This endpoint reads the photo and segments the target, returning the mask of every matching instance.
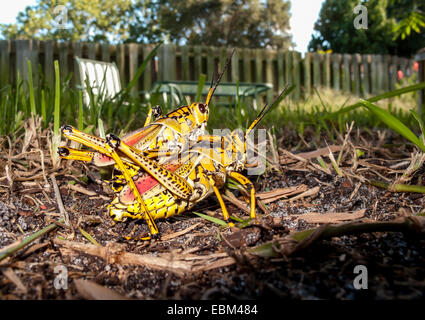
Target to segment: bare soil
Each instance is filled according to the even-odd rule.
[[[419,193],[396,193],[370,185],[365,179],[396,181],[408,167],[413,147],[404,145],[391,134],[357,132],[351,133],[349,143],[344,144],[342,136],[332,142],[326,137],[319,139],[307,133],[302,144],[297,144],[301,139],[286,131],[278,141],[279,148],[270,159],[273,164],[263,176],[252,177],[258,194],[278,189],[304,185],[307,191],[318,190],[292,201],[283,197],[267,204],[268,214],[258,208],[258,221],[245,228],[224,228],[188,212],[180,216],[156,222],[161,235],[170,239],[146,241],[126,240],[122,236],[144,234],[148,229],[143,221],[114,222],[106,215],[106,207],[112,198],[110,191],[100,177],[99,169],[91,165],[63,160],[58,169],[52,170],[52,161],[47,151],[47,136],[42,131],[28,139],[24,151],[25,137],[19,137],[10,149],[6,139],[0,142],[0,249],[5,247],[47,226],[61,216],[49,174],[54,171],[65,209],[69,215],[71,228],[58,227],[0,262],[0,299],[80,299],[89,297],[78,284],[79,279],[89,280],[126,298],[139,299],[253,299],[275,297],[293,299],[420,299],[424,297],[425,275],[425,239],[414,234],[395,232],[375,232],[341,236],[313,242],[305,248],[290,255],[279,255],[273,258],[263,258],[249,254],[249,249],[296,232],[317,227],[322,224],[305,221],[301,215],[311,213],[321,214],[332,213],[365,212],[356,222],[392,221],[397,218],[417,215],[424,207],[424,195]],[[326,146],[325,142],[344,147],[340,164],[344,174],[340,177],[332,167],[326,153],[321,155],[328,165],[328,171],[319,169],[316,157],[302,162],[292,155],[318,150]],[[354,267],[362,264],[368,269],[368,290],[354,289]],[[221,209],[212,196],[191,211],[205,213],[221,218]],[[55,289],[55,280],[59,273],[55,266],[65,266],[67,270],[67,289]],[[231,215],[246,219],[247,214],[232,203],[226,202]],[[411,174],[409,184],[421,184],[424,172],[423,168]],[[106,250],[94,255],[97,247],[83,235],[84,231],[93,237]],[[354,168],[354,149],[364,151],[359,164]],[[170,267],[151,264],[155,257],[170,261]],[[148,259],[146,264],[128,262],[141,257]],[[69,185],[82,187],[91,196],[77,191]],[[333,155],[338,159],[339,151]],[[41,160],[40,151],[45,155]],[[128,254],[124,260],[122,253]],[[191,271],[184,270],[187,265]]]

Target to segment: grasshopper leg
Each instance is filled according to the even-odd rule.
[[[230,218],[229,214],[222,197],[218,189],[215,184],[215,182],[211,175],[207,175],[208,179],[220,204],[221,208],[222,208],[223,216],[227,224],[231,227],[235,226],[234,225],[234,223],[230,222]]]
[[[240,183],[245,187],[250,190],[251,202],[251,210],[250,214],[252,219],[255,219],[256,216],[255,211],[256,204],[255,199],[255,189],[253,183],[247,178],[238,172],[232,171],[229,175]]]
[[[131,176],[128,172],[124,164],[119,156],[116,151],[117,145],[112,142],[114,141],[107,140],[105,147],[108,152],[116,163],[117,167],[122,173],[137,201],[138,206],[137,210],[144,214],[143,216],[147,223],[152,237],[157,237],[159,233],[158,229],[153,219],[145,205],[143,200]]]
[[[184,179],[178,175],[166,169],[154,161],[145,156],[136,149],[126,144],[115,135],[110,134],[106,137],[109,143],[113,142],[116,146],[124,155],[132,160],[137,165],[141,167],[168,190],[175,195],[182,199],[188,200],[193,194],[193,187]]]

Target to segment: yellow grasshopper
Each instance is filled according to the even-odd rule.
[[[109,207],[109,213],[114,220],[121,221],[127,218],[145,219],[148,225],[151,236],[155,237],[159,232],[153,220],[160,218],[165,218],[182,212],[191,208],[197,203],[211,194],[215,193],[223,210],[224,217],[229,224],[229,216],[218,188],[223,186],[227,176],[232,177],[250,189],[251,199],[251,217],[255,219],[255,190],[253,184],[238,172],[243,169],[246,161],[246,138],[275,102],[269,106],[265,106],[259,115],[244,134],[240,132],[234,132],[228,136],[209,136],[205,135],[198,138],[196,142],[188,143],[183,151],[173,155],[175,159],[168,160],[162,165],[126,143],[114,135],[108,135],[105,144],[97,138],[75,131],[66,133],[70,139],[80,142],[113,159],[116,163],[116,167],[121,171],[126,184],[120,191]],[[224,154],[228,155],[224,157],[218,156]],[[120,156],[119,152],[126,157]]]
[[[161,153],[166,152],[179,152],[183,146],[187,143],[186,140],[195,141],[198,136],[205,134],[206,127],[209,116],[209,106],[211,99],[225,72],[230,62],[234,50],[229,57],[214,85],[209,90],[205,103],[195,102],[188,106],[183,106],[161,117],[160,116],[162,112],[159,106],[150,109],[143,127],[130,133],[125,135],[122,139],[123,142],[141,151],[145,151],[151,154],[155,152]],[[97,166],[107,166],[115,164],[113,159],[99,152],[90,152],[82,150],[78,150],[67,147],[62,147],[58,149],[59,155],[65,159],[80,160],[93,163]],[[72,126],[66,125],[61,128],[65,135],[69,132],[77,131]],[[94,138],[92,135],[91,139],[95,139],[98,143],[105,143],[106,141],[100,138]],[[153,116],[160,117],[151,124]],[[85,145],[91,147],[90,143]]]

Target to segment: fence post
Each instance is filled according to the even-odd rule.
[[[252,78],[251,59],[251,53],[250,49],[245,48],[243,51],[242,55],[244,72],[244,81],[247,82],[252,82]]]
[[[60,42],[58,43],[59,51],[59,57],[60,73],[61,81],[64,81],[67,76],[69,72],[68,63],[68,43],[66,42]]]
[[[87,55],[88,59],[96,60],[96,43],[86,43],[87,51]]]
[[[125,67],[125,54],[126,48],[125,44],[117,44],[116,49],[116,63],[119,71],[121,83],[123,88],[124,88],[127,83],[127,75]]]
[[[397,74],[398,58],[397,56],[393,56],[391,57],[390,68],[390,90],[394,90],[395,89],[395,85],[397,81]]]
[[[131,44],[128,44],[129,54],[129,81],[131,81],[134,77],[136,73],[138,66],[138,44],[133,43],[129,43]],[[137,94],[139,90],[138,81],[137,81],[132,88],[131,91],[133,94]]]
[[[292,55],[290,51],[286,51],[285,54],[285,80],[287,85],[291,85],[293,84],[292,71],[293,67],[292,62]]]
[[[198,80],[200,75],[202,72],[202,47],[197,45],[193,47],[194,57],[194,73],[195,81],[197,81]]]
[[[24,80],[28,80],[28,71],[27,60],[33,61],[32,60],[31,47],[32,43],[28,40],[16,40],[16,63],[17,71],[21,75],[21,79]]]
[[[327,53],[325,53],[323,57],[323,86],[327,88],[330,88],[331,84],[330,86],[330,55]]]
[[[207,48],[207,79],[208,83],[212,78],[214,82],[213,76],[215,71],[215,48],[210,46],[210,47]],[[216,74],[215,76],[217,76]]]
[[[286,85],[284,77],[284,56],[282,50],[278,50],[277,53],[276,60],[277,58],[277,72],[278,88],[277,88],[280,93],[281,89],[282,91],[285,85]]]
[[[310,59],[311,53],[307,52],[306,51],[303,63],[304,79],[304,98],[308,98],[311,93],[311,72]]]
[[[73,76],[73,81],[74,85],[79,84],[80,84],[81,80],[80,78],[79,67],[75,57],[82,57],[82,51],[81,44],[78,42],[74,42],[72,43],[73,61],[72,61],[74,73]]]
[[[110,62],[110,45],[106,43],[102,43],[104,44],[101,44],[101,57],[102,61],[106,62]]]
[[[367,54],[363,55],[362,56],[362,65],[363,69],[362,72],[361,81],[363,89],[363,95],[366,96],[370,93],[370,71],[369,64],[371,60],[371,56]]]
[[[181,56],[182,66],[181,68],[182,80],[190,80],[190,76],[189,57],[189,47],[186,45],[181,48]]]
[[[390,60],[390,56],[388,55],[384,55],[383,58],[383,75],[382,73],[383,81],[383,89],[385,92],[389,91],[390,85],[390,75],[389,70]]]
[[[11,44],[10,40],[0,40],[0,88],[2,88],[6,86],[6,85],[10,83],[11,85],[10,78],[10,58]]]
[[[143,88],[145,91],[149,91],[151,89],[152,85],[152,63],[155,59],[156,58],[152,58],[147,64],[143,74]],[[153,49],[152,45],[146,45],[148,44],[144,45],[143,44],[142,52],[143,56],[143,60],[145,60]]]
[[[296,86],[294,94],[294,97],[296,101],[299,101],[300,97],[301,78],[300,75],[300,58],[301,54],[298,52],[294,51],[293,54],[293,75],[294,83]]]
[[[269,50],[264,50],[263,53],[266,58],[266,82],[269,83],[274,87],[273,75],[273,71],[272,64],[273,63],[272,56],[272,52]],[[273,98],[274,90],[268,90],[267,93],[267,102],[271,102]]]
[[[321,57],[318,53],[317,53],[313,53],[313,84],[316,89],[318,89],[321,85],[320,63]]]
[[[344,54],[343,57],[343,79],[342,83],[343,87],[343,91],[347,92],[351,92],[350,81],[350,61],[351,55],[347,54]]]
[[[353,83],[354,91],[355,95],[360,96],[360,69],[359,65],[360,59],[360,55],[358,54],[354,54],[352,55],[353,73]]]
[[[333,76],[333,87],[335,91],[339,91],[341,87],[340,83],[341,81],[341,68],[340,70],[341,55],[339,54],[332,54],[331,58],[332,62]]]

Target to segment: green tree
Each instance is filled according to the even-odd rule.
[[[6,25],[0,25],[0,29],[3,36],[9,39],[25,39],[30,38],[44,40],[50,39],[63,40],[102,41],[119,41],[125,39],[129,36],[129,25],[133,20],[132,15],[133,5],[133,0],[58,0],[54,1],[42,0],[38,0],[36,5],[26,7],[24,11],[19,13],[15,23]],[[67,21],[66,28],[58,28],[57,23],[58,13],[54,11],[56,6],[65,6],[67,10],[66,15]]]
[[[287,48],[292,44],[289,32],[289,12],[290,4],[289,0],[139,0],[58,0],[54,1],[38,0],[36,5],[28,7],[18,15],[16,24],[0,25],[0,30],[4,37],[11,39],[21,38],[67,40],[153,43],[164,40],[178,44],[198,44],[218,46],[261,47]],[[55,23],[57,18],[53,9],[59,5],[64,5],[67,9],[67,28],[58,28]]]
[[[419,1],[413,0],[366,0],[362,1],[356,0],[326,0],[322,7],[317,21],[314,26],[315,31],[309,44],[309,50],[314,51],[320,49],[326,50],[330,49],[334,52],[347,53],[365,53],[388,54],[410,56],[425,45],[425,36],[421,29],[423,28],[422,19],[422,13],[425,8],[425,4]],[[356,16],[353,8],[359,4],[366,6],[368,17],[368,29],[355,29],[353,23]]]
[[[289,32],[289,17],[290,2],[286,0],[269,0],[265,1],[255,0],[188,0],[184,1],[178,0],[160,0],[156,1],[137,1],[136,8],[136,23],[131,25],[129,41],[140,42],[162,38],[174,43],[179,44],[222,46],[257,47],[287,48],[292,44]]]

